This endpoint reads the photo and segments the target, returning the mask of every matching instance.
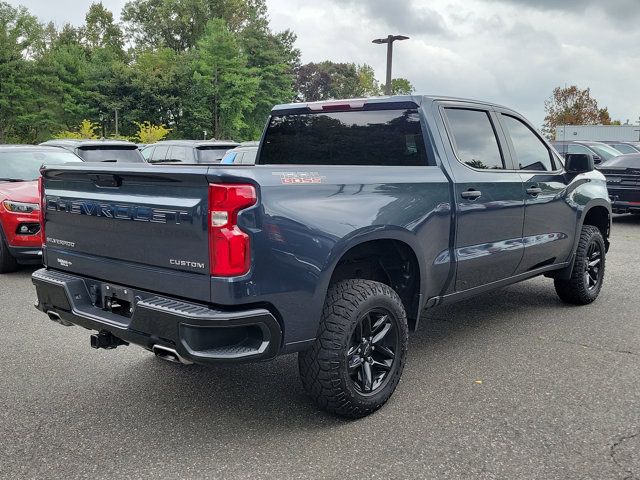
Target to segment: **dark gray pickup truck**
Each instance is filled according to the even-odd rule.
[[[124,164],[86,164],[45,167],[41,186],[45,268],[33,273],[38,308],[63,325],[78,325],[95,331],[90,344],[97,349],[136,343],[165,359],[187,364],[265,360],[297,351],[304,388],[321,408],[350,418],[365,416],[382,406],[396,389],[405,362],[409,331],[417,328],[421,311],[540,275],[552,278],[562,301],[584,305],[596,299],[602,285],[610,226],[611,208],[603,175],[593,169],[593,159],[587,155],[569,155],[564,161],[518,113],[498,105],[459,99],[419,96],[401,96],[275,106],[262,139],[256,167]]]

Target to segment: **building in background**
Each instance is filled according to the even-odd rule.
[[[558,141],[582,140],[601,141],[615,140],[620,141],[640,141],[640,125],[566,125],[556,127],[556,134],[555,139]]]

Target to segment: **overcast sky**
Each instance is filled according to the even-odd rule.
[[[554,87],[575,84],[582,88],[589,87],[601,106],[607,106],[613,119],[637,121],[640,115],[640,8],[636,0],[430,0],[267,0],[272,27],[276,30],[291,29],[297,34],[303,62],[328,60],[371,64],[382,81],[385,74],[385,47],[371,44],[371,39],[392,33],[409,35],[411,39],[397,44],[394,53],[394,75],[408,78],[420,93],[469,97],[498,102],[518,110],[539,126],[544,118],[544,102]],[[81,24],[91,0],[7,0],[13,4],[23,4],[43,20],[53,20],[58,26],[68,22]],[[126,0],[102,0],[106,6],[118,15]]]

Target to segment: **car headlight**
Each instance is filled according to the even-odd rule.
[[[2,202],[5,209],[8,211],[16,213],[30,213],[41,210],[40,209],[39,205],[36,203],[30,203],[18,202],[10,200],[6,200]]]

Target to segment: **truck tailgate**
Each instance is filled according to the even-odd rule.
[[[161,171],[149,164],[120,166],[92,164],[46,169],[43,176],[45,199],[45,237],[44,260],[49,267],[70,272],[76,272],[98,279],[204,301],[210,301],[208,234],[207,230],[208,194],[207,167],[164,166]]]

